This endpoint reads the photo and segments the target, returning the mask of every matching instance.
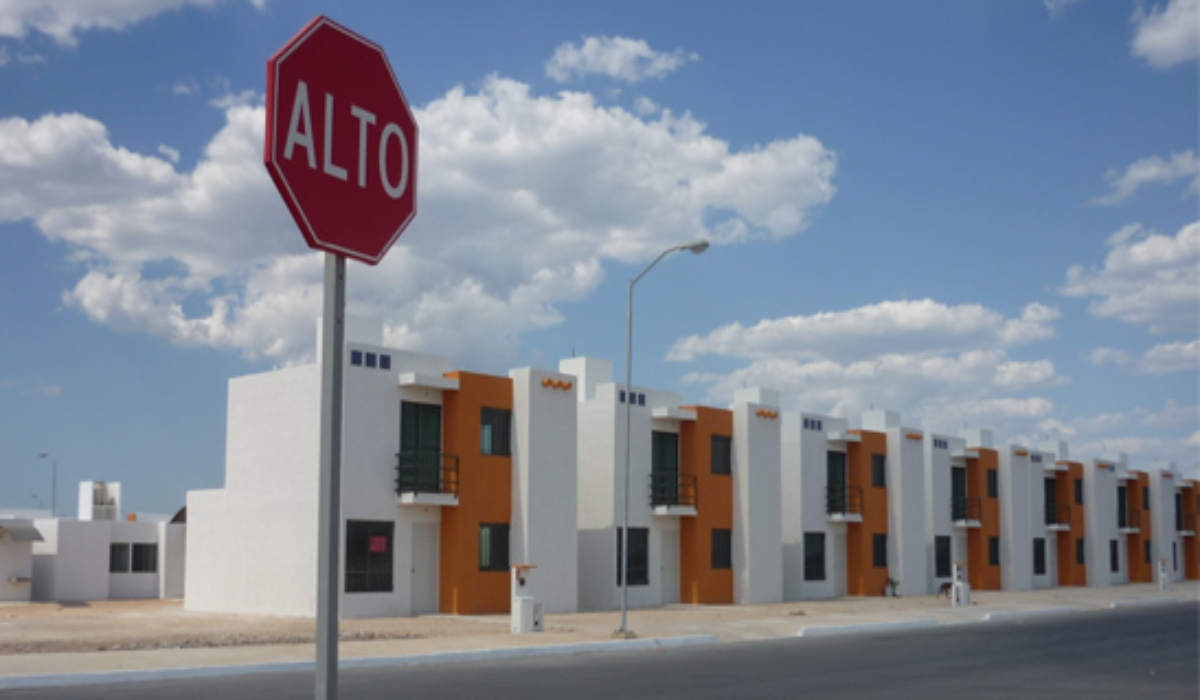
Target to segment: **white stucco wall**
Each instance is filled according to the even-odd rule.
[[[1032,587],[1036,589],[1051,588],[1057,586],[1057,532],[1048,529],[1045,522],[1045,482],[1047,478],[1054,479],[1057,473],[1052,468],[1057,459],[1053,453],[1035,448],[1029,448],[1029,520],[1031,527],[1030,575]],[[1045,573],[1040,575],[1033,572],[1032,557],[1032,539],[1043,538],[1045,542],[1046,564]]]
[[[849,424],[843,419],[811,413],[786,413],[781,416],[782,544],[783,600],[819,599],[846,595],[846,524],[831,522],[826,511],[825,497],[827,481],[827,453],[831,451],[846,452],[846,443],[841,441],[828,441],[829,434],[845,434]],[[825,537],[825,579],[817,581],[804,581],[805,555],[803,545],[805,533],[823,533]]]
[[[32,598],[32,580],[20,582],[11,579],[31,579],[33,572],[32,542],[5,541],[0,538],[0,602],[29,602]],[[33,525],[28,521],[21,521],[21,525]]]
[[[885,433],[887,444],[886,467],[886,485],[888,501],[888,561],[889,575],[899,581],[898,592],[902,595],[925,595],[935,592],[930,564],[925,559],[932,553],[928,543],[932,541],[928,533],[923,434],[919,429],[903,427],[899,413],[894,411],[871,411],[863,414],[863,429]]]
[[[1165,559],[1168,579],[1172,581],[1181,581],[1185,578],[1184,549],[1186,540],[1177,533],[1175,515],[1175,496],[1177,489],[1182,483],[1182,478],[1172,463],[1158,463],[1149,471],[1151,488],[1150,493],[1151,511],[1149,515],[1153,521],[1152,541],[1156,567],[1158,558]]]
[[[1118,529],[1117,506],[1117,461],[1108,459],[1094,460],[1084,462],[1084,500],[1086,527],[1086,539],[1085,550],[1088,586],[1105,586],[1126,582],[1128,578],[1127,546]],[[1110,547],[1113,540],[1118,541],[1119,572],[1111,571]]]
[[[94,600],[105,600],[110,597],[109,550],[111,522],[48,519],[35,521],[35,525],[42,534],[45,541],[33,544],[34,574],[33,599],[39,601],[80,602]]]
[[[734,602],[744,604],[779,603],[783,598],[781,464],[781,432],[779,416],[779,396],[774,392],[762,389],[744,389],[737,391],[732,409],[734,430],[733,443],[733,489],[734,493],[732,559],[734,575]],[[756,414],[759,410],[772,412],[776,417],[764,417]]]
[[[1001,528],[1000,532],[1001,544],[1000,558],[1003,589],[1017,591],[1033,589],[1033,542],[1036,517],[1041,524],[1039,531],[1044,534],[1043,509],[1033,507],[1035,498],[1039,505],[1043,500],[1042,468],[1034,469],[1027,448],[1009,445],[999,449],[998,483],[999,491]]]

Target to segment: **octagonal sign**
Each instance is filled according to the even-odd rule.
[[[416,214],[418,127],[382,48],[327,18],[318,16],[267,61],[265,165],[310,247],[345,256],[374,265],[379,262]]]

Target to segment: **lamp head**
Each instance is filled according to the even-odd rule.
[[[695,254],[699,254],[705,252],[709,247],[709,242],[703,239],[699,239],[690,243],[680,246],[680,250],[687,250]]]

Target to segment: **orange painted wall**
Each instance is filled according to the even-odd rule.
[[[445,392],[443,408],[443,451],[459,458],[459,503],[457,507],[443,507],[440,534],[440,612],[451,614],[507,613],[510,609],[510,575],[508,571],[479,571],[479,527],[481,523],[511,523],[512,465],[510,456],[481,455],[481,408],[486,407],[512,410],[512,384],[509,378],[455,371],[446,376],[460,380],[459,390]]]
[[[847,524],[847,595],[866,596],[883,596],[889,576],[887,568],[876,568],[873,563],[873,535],[888,533],[888,503],[886,487],[871,487],[871,454],[887,455],[886,434],[868,431],[849,431],[861,436],[861,443],[847,443],[847,456],[848,486],[861,487],[863,495],[863,522]]]
[[[967,492],[969,498],[978,498],[980,503],[980,527],[969,529],[967,534],[968,546],[968,577],[971,588],[979,590],[1001,590],[1001,566],[989,564],[989,538],[1000,537],[1000,502],[998,498],[989,498],[987,490],[987,475],[989,470],[998,469],[998,452],[993,449],[967,446],[979,454],[978,459],[967,459]]]
[[[1130,581],[1149,583],[1154,581],[1154,564],[1145,562],[1144,542],[1151,541],[1152,529],[1152,522],[1149,511],[1143,509],[1143,492],[1149,488],[1149,474],[1131,471],[1131,474],[1136,476],[1138,480],[1125,482],[1127,490],[1127,514],[1131,522],[1138,522],[1139,533],[1126,535],[1130,576]]]
[[[705,407],[687,407],[697,413],[697,420],[681,422],[680,441],[681,473],[697,476],[697,516],[681,518],[680,541],[680,602],[687,604],[733,604],[734,582],[732,569],[714,570],[711,566],[711,530],[716,529],[733,529],[733,475],[715,475],[711,473],[711,436],[716,435],[733,436],[733,423],[731,411]]]
[[[1183,509],[1183,514],[1185,529],[1195,533],[1200,529],[1197,510],[1197,495],[1200,491],[1200,482],[1193,480],[1186,480],[1182,489]],[[1200,537],[1194,534],[1184,538],[1183,552],[1185,579],[1190,580],[1200,580]]]
[[[1074,494],[1074,480],[1083,478],[1083,463],[1067,461],[1067,472],[1056,472],[1056,491],[1058,504],[1067,506],[1070,510],[1070,530],[1058,532],[1058,586],[1087,586],[1086,564],[1076,564],[1075,541],[1079,538],[1086,538],[1084,505],[1075,503]]]

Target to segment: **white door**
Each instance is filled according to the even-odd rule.
[[[661,543],[661,598],[662,604],[678,603],[680,599],[680,557],[679,530],[662,530]]]
[[[439,527],[437,523],[418,523],[413,524],[412,559],[412,614],[425,614],[438,612],[438,557]]]

